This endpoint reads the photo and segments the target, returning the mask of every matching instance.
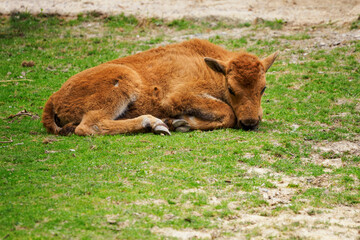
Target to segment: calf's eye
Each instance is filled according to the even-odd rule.
[[[228,89],[230,94],[234,96],[235,96],[235,94],[233,90],[229,87]]]
[[[265,91],[266,87],[264,87],[261,92],[262,95]]]

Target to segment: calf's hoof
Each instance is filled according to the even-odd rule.
[[[149,130],[156,134],[167,135],[171,135],[171,134],[167,125],[161,120],[153,116],[149,115],[146,115],[142,116],[142,125],[144,128],[145,129]]]
[[[74,133],[77,126],[77,125],[72,124],[74,123],[68,123],[59,130],[58,134],[64,136],[68,136]]]
[[[155,128],[153,130],[153,131],[155,134],[166,135],[171,135],[171,134],[169,130],[165,125],[166,124],[162,124],[155,126]]]
[[[191,130],[190,126],[186,120],[182,119],[177,119],[173,121],[172,124],[175,129],[175,131],[180,132],[187,132]]]

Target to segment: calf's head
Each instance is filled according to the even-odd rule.
[[[231,105],[237,118],[237,125],[245,130],[253,130],[257,128],[262,118],[263,112],[261,106],[261,98],[266,88],[266,81],[265,74],[275,60],[279,52],[277,52],[261,60],[255,56],[248,53],[240,53],[230,60],[226,62],[210,58],[206,58],[204,59],[208,66],[215,71],[222,73],[225,77],[227,86],[227,93],[230,105]]]

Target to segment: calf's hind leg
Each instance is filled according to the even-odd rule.
[[[81,109],[83,113],[78,120],[79,124],[75,129],[75,134],[80,135],[88,135],[99,134],[97,135],[130,133],[152,131],[155,133],[171,135],[167,127],[161,120],[149,115],[140,116],[132,119],[121,119],[131,104],[135,102],[139,94],[141,83],[141,79],[137,72],[126,66],[115,64],[104,64],[86,71],[74,76],[74,78],[68,87],[71,91],[66,93],[71,101],[64,97],[63,101],[69,101],[73,109]],[[74,105],[75,100],[82,99]]]
[[[113,135],[118,134],[131,133],[144,132],[151,131],[157,134],[171,135],[166,124],[159,119],[151,115],[143,115],[132,119],[128,119],[112,120],[109,115],[108,117],[102,109],[97,111],[91,111],[85,114],[80,124],[75,128],[75,134],[83,136],[88,135]]]

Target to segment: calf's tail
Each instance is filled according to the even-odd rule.
[[[54,104],[51,96],[47,102],[46,102],[43,113],[42,118],[42,122],[48,133],[50,133],[58,135],[62,135],[66,136],[71,134],[74,133],[76,128],[78,124],[72,122],[65,124],[67,125],[62,126],[59,118],[55,112],[54,108]]]
[[[55,118],[57,117],[54,110],[54,106],[51,96],[47,102],[46,102],[43,113],[42,118],[42,122],[48,133],[57,134],[58,134],[61,129],[56,123]]]

